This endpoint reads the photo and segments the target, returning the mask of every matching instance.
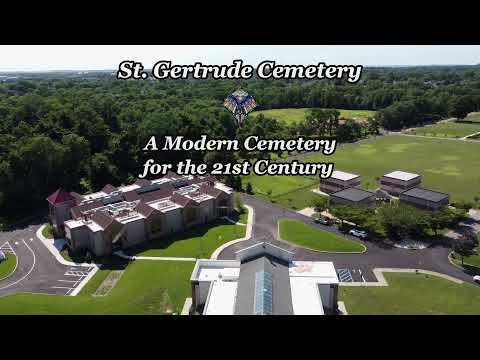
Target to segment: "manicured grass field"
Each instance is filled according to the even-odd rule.
[[[480,287],[469,284],[459,284],[438,277],[422,274],[386,273],[385,277],[390,286],[386,287],[340,287],[339,294],[339,300],[344,301],[348,314],[365,315],[425,315],[454,314],[480,314]]]
[[[138,260],[129,264],[120,280],[107,296],[101,297],[93,297],[92,294],[108,274],[110,270],[100,270],[78,296],[66,296],[31,294],[17,294],[0,297],[0,314],[63,314],[67,315],[74,314],[161,314],[180,313],[185,300],[191,293],[191,288],[189,280],[195,262],[175,261],[156,261]]]
[[[0,279],[3,279],[10,275],[15,269],[16,265],[16,256],[13,254],[6,254],[7,258],[7,259],[1,262],[0,263]]]
[[[480,132],[480,123],[471,124],[465,123],[448,122],[444,123],[429,125],[409,131],[408,133],[425,136],[445,137],[460,138],[475,133]]]
[[[242,181],[244,188],[249,181],[252,184],[253,192],[258,195],[270,198],[292,191],[296,190],[302,187],[306,187],[314,185],[317,181],[316,177],[296,176],[267,176],[269,175],[258,176],[252,173],[243,177]]]
[[[262,114],[267,117],[276,119],[287,123],[298,122],[304,121],[310,108],[287,108],[283,109],[274,109],[268,110],[256,111],[250,114],[250,116],[254,117]],[[354,110],[338,109],[341,115],[340,116],[344,118],[365,117],[374,117],[376,112],[369,110]]]
[[[322,196],[311,191],[314,188],[318,188],[318,184],[316,184],[311,187],[303,188],[299,190],[275,197],[271,201],[279,204],[279,205],[295,210],[301,210],[307,207],[312,207],[312,202],[317,198],[322,198]]]
[[[423,179],[422,186],[433,190],[449,193],[451,201],[465,200],[472,201],[475,196],[480,196],[480,162],[480,143],[447,140],[441,139],[417,138],[405,136],[383,136],[364,143],[340,148],[332,156],[314,155],[303,158],[303,162],[335,162],[335,170],[341,170],[358,174],[362,176],[362,185],[367,188],[374,189],[378,187],[378,180],[383,174],[396,170],[401,170],[421,174]],[[317,177],[288,176],[260,176],[250,175],[242,179],[244,185],[249,180],[252,184],[254,192],[264,196],[270,189],[272,193],[268,198],[276,197],[287,191],[291,191],[319,183]],[[311,206],[307,193],[302,195],[303,206],[300,200],[294,205],[298,208]],[[295,199],[295,192],[290,192],[287,197]]]
[[[161,238],[127,249],[126,253],[130,255],[143,256],[176,257],[201,258],[209,258],[215,249],[227,242],[245,236],[246,227],[233,224],[225,220],[221,220],[214,223],[192,228],[184,232],[169,237]]]
[[[310,225],[302,223],[298,221],[290,219],[283,219],[279,221],[279,228],[280,238],[291,243],[314,250],[330,252],[362,252],[366,249],[362,244],[345,238],[342,236],[318,229]]]

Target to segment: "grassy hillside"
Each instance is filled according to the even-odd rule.
[[[304,121],[310,108],[286,108],[284,109],[273,109],[269,110],[257,111],[253,112],[250,116],[254,117],[262,114],[267,117],[274,118],[280,121],[288,123]],[[353,110],[337,109],[341,112],[341,117],[347,118],[362,117],[371,117],[375,116],[375,111],[367,110]]]

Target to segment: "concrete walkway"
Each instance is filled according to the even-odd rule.
[[[98,267],[97,264],[81,263],[77,263],[64,259],[62,255],[61,256],[60,251],[55,244],[55,240],[53,239],[45,238],[42,233],[43,230],[46,225],[45,223],[37,230],[36,234],[37,238],[41,241],[54,257],[60,263],[67,266],[76,266],[91,267],[93,266]]]
[[[471,137],[478,136],[476,135],[480,135],[480,132],[476,132],[476,133],[471,134],[461,138],[461,140],[466,140]]]
[[[242,238],[230,241],[222,245],[214,251],[212,255],[211,254],[211,259],[217,259],[218,255],[226,248],[234,244],[238,243],[242,241],[248,240],[251,239],[254,220],[254,208],[248,205],[243,205],[248,209],[248,213],[246,233],[244,237]]]
[[[127,255],[122,251],[118,251],[114,253],[114,254],[124,259],[131,260],[143,260],[164,261],[196,261],[196,258],[175,257],[157,257],[137,256],[131,256]]]

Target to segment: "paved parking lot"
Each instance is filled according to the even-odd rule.
[[[34,235],[40,226],[40,223],[23,228],[5,232],[0,232],[0,247],[12,251],[16,254],[18,263],[15,272],[9,277],[0,282],[0,296],[14,293],[25,292],[65,295],[70,295],[95,267],[73,266],[69,266],[59,263],[38,238]]]
[[[71,267],[60,277],[62,278],[57,279],[58,284],[53,285],[51,289],[60,289],[64,291],[64,295],[71,295],[71,294],[87,276],[94,268],[76,267]]]

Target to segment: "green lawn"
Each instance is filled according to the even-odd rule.
[[[427,136],[446,137],[459,138],[475,133],[480,132],[480,123],[478,124],[448,122],[445,123],[429,125],[407,132],[409,133],[418,135]]]
[[[189,279],[194,266],[194,262],[172,261],[156,261],[138,260],[129,264],[120,280],[107,296],[101,297],[90,296],[105,278],[111,270],[100,270],[77,296],[68,296],[29,294],[17,294],[0,297],[0,314],[129,314],[159,314],[180,313],[186,298],[192,295]]]
[[[250,181],[254,194],[269,198],[278,196],[287,192],[294,191],[302,187],[307,187],[313,185],[318,181],[316,177],[296,176],[285,176],[281,175],[277,176],[270,176],[268,175],[258,176],[251,172],[250,174],[242,178],[242,184],[244,184],[244,188],[249,181]]]
[[[480,314],[480,287],[469,284],[459,284],[440,278],[423,274],[386,273],[385,277],[389,283],[389,287],[340,287],[339,294],[339,300],[344,301],[348,314],[363,315],[377,314],[382,315],[413,315],[461,314]]]
[[[362,176],[362,185],[367,188],[374,189],[378,186],[378,180],[383,174],[396,170],[401,170],[422,174],[422,186],[430,189],[449,193],[451,201],[465,200],[472,201],[475,196],[480,196],[480,172],[475,169],[480,169],[480,143],[455,141],[442,139],[416,138],[404,136],[383,136],[364,143],[339,148],[335,154],[329,156],[319,155],[314,155],[303,158],[303,162],[321,162],[330,161],[335,163],[335,169],[356,173]],[[285,192],[315,184],[319,181],[316,177],[293,176],[256,176],[251,174],[242,179],[244,184],[250,180],[256,195],[264,196],[269,189],[272,193],[270,197],[275,198]],[[293,198],[296,194],[290,192],[289,196]],[[303,202],[308,205],[308,200]]]
[[[216,248],[229,241],[240,238],[245,236],[246,226],[236,225],[224,220],[219,220],[214,223],[195,227],[181,233],[168,237],[162,238],[138,245],[140,246],[130,248],[125,251],[128,255],[145,256],[185,257],[194,258],[209,258]]]
[[[289,219],[283,219],[279,221],[279,228],[280,238],[296,245],[319,251],[334,252],[362,252],[366,249],[362,244],[345,238],[342,236],[318,229],[310,225],[302,223],[298,221]]]
[[[10,254],[6,254],[7,258],[7,259],[1,262],[0,263],[0,279],[3,279],[10,275],[14,270],[16,266],[16,260],[17,262],[16,255],[8,253]]]
[[[466,257],[464,257],[464,265],[467,265],[477,267],[480,272],[480,244],[476,249],[477,254],[472,256]],[[461,256],[459,255],[455,255],[455,257],[454,262],[461,266]],[[479,238],[480,240],[480,236],[479,234]]]
[[[42,235],[46,238],[52,238],[53,236],[53,228],[52,224],[48,223],[47,223],[42,230]]]
[[[276,109],[257,111],[251,113],[250,116],[255,117],[262,113],[265,117],[274,118],[280,121],[288,123],[297,122],[301,122],[305,119],[310,108],[287,108],[283,109]],[[340,112],[340,116],[344,118],[365,117],[374,117],[376,112],[369,110],[354,110],[338,109]]]
[[[285,207],[295,210],[301,210],[307,207],[312,207],[313,200],[317,198],[322,198],[322,195],[316,194],[311,191],[314,188],[318,188],[318,184],[313,185],[313,186],[305,188],[300,189],[296,191],[274,197],[271,201]]]

